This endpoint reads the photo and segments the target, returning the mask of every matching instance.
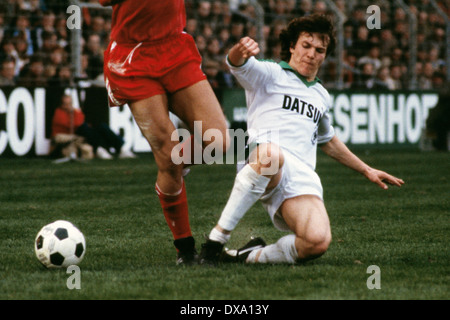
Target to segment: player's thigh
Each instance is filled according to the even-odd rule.
[[[137,101],[129,103],[129,106],[134,118],[142,133],[149,143],[155,156],[156,161],[166,161],[170,158],[172,149],[178,142],[175,138],[172,142],[172,135],[175,130],[174,123],[170,120],[168,108],[168,100],[166,95],[157,95]]]
[[[312,195],[304,195],[285,200],[280,208],[282,217],[290,229],[295,233],[297,237],[312,244],[329,243],[331,240],[331,230],[329,218],[324,204],[322,200],[316,196]]]
[[[192,85],[177,91],[171,96],[171,107],[174,113],[187,124],[192,131],[194,130],[194,121],[201,121],[202,130],[202,134],[209,129],[218,129],[225,138],[227,127],[225,117],[215,94],[207,80],[202,80]]]

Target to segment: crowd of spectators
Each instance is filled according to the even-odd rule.
[[[51,86],[55,85],[72,86],[80,79],[103,81],[103,51],[108,44],[111,21],[111,11],[99,9],[82,9],[82,70],[78,80],[74,76],[74,68],[70,58],[70,42],[71,32],[66,25],[68,5],[59,0],[1,0],[0,8],[0,86]],[[264,59],[280,60],[280,43],[277,36],[292,18],[313,13],[327,14],[336,19],[333,12],[327,5],[326,1],[300,0],[259,0],[265,12],[263,32],[258,34],[257,19],[257,9],[250,0],[185,0],[187,15],[186,31],[194,37],[203,59],[203,69],[214,89],[238,87],[224,62],[224,58],[230,47],[245,35],[258,39],[263,38],[261,45]],[[392,1],[353,1],[333,0],[334,5],[342,11],[347,19],[344,25],[343,80],[344,88],[357,89],[409,89],[409,61],[410,57],[408,15]],[[417,62],[415,68],[418,89],[438,89],[446,85],[446,48],[445,21],[431,5],[429,0],[403,0],[416,16],[418,24],[417,41]],[[328,88],[333,88],[337,79],[337,59],[335,54],[327,59],[319,76]],[[381,29],[368,29],[366,22],[369,16],[366,12],[368,5],[379,5],[381,12]],[[450,13],[450,0],[440,0],[442,11]],[[96,0],[83,1],[96,3]]]

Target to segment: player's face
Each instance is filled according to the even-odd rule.
[[[315,79],[316,75],[326,56],[328,37],[322,35],[317,33],[308,33],[304,32],[300,34],[295,47],[290,47],[291,57],[289,65],[303,76],[309,81],[313,81]]]

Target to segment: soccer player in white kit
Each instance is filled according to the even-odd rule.
[[[386,183],[398,186],[404,184],[403,180],[369,166],[352,153],[336,136],[328,115],[331,104],[330,96],[317,77],[317,73],[325,58],[335,48],[335,42],[333,26],[329,19],[318,14],[292,20],[280,36],[284,62],[256,61],[255,56],[260,52],[258,43],[248,37],[243,38],[228,52],[227,61],[233,74],[245,89],[248,109],[248,126],[249,144],[257,146],[251,151],[248,163],[237,174],[231,194],[218,222],[203,245],[200,257],[200,264],[214,264],[221,260],[227,261],[232,260],[250,263],[294,263],[319,257],[326,252],[332,239],[329,219],[323,200],[323,192],[320,180],[315,171],[317,144],[328,155],[344,165],[358,172],[381,187],[387,189]],[[260,199],[277,229],[294,232],[281,238],[275,243],[267,246],[261,238],[254,239],[239,250],[223,252],[223,248],[240,219]]]

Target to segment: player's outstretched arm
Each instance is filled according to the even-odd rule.
[[[121,2],[127,1],[125,0],[99,0],[99,3],[103,6],[109,6],[117,4]]]
[[[400,187],[404,184],[404,181],[401,179],[391,175],[385,172],[371,167],[365,163],[349,150],[345,144],[341,140],[334,136],[330,141],[322,145],[321,144],[321,149],[329,156],[336,160],[342,164],[364,175],[367,179],[384,189],[388,189],[387,183],[388,184]]]
[[[228,54],[228,58],[230,63],[234,66],[238,67],[244,64],[251,56],[255,56],[259,54],[260,50],[258,43],[249,37],[244,37],[236,44],[231,48]]]

